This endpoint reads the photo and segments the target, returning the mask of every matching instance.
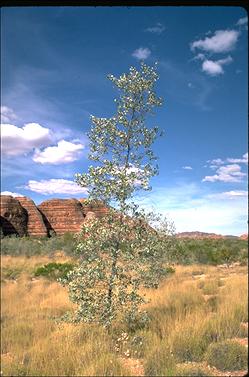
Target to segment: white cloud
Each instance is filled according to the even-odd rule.
[[[18,193],[8,191],[4,191],[0,193],[2,194],[0,195],[6,195],[14,197],[23,197],[23,195]]]
[[[241,171],[241,167],[237,164],[232,164],[230,165],[222,166],[218,168],[216,172],[217,174],[210,176],[206,176],[201,180],[204,182],[214,182],[218,181],[225,182],[241,182],[241,181],[246,175],[246,173],[242,173]]]
[[[190,166],[183,166],[182,169],[188,170],[192,170],[193,168]]]
[[[147,210],[152,210],[161,213],[170,219],[174,221],[177,232],[188,231],[194,231],[213,232],[219,234],[228,234],[239,235],[247,232],[247,199],[244,191],[232,191],[222,197],[218,197],[218,193],[213,193],[212,198],[210,194],[206,194],[198,185],[189,183],[178,186],[155,189],[140,197],[140,200],[136,200],[141,206]]]
[[[221,159],[219,157],[218,159],[208,160],[207,162],[211,163],[213,165],[221,165],[225,162]]]
[[[235,159],[233,158],[227,158],[227,161],[230,163],[243,163],[248,164],[248,153],[245,153],[242,157],[242,158]]]
[[[210,164],[211,169],[212,168],[216,168],[221,165],[225,164],[227,162],[231,163],[242,164],[243,163],[248,164],[248,153],[246,153],[241,157],[243,158],[227,158],[224,160],[220,159],[220,158],[206,161]]]
[[[1,143],[2,153],[8,156],[14,156],[26,154],[34,149],[50,143],[52,138],[51,135],[51,131],[37,123],[27,123],[21,128],[11,124],[1,124]]]
[[[203,71],[210,75],[214,76],[225,73],[224,72],[222,66],[220,65],[216,62],[209,60],[205,60],[202,65],[202,71]]]
[[[146,29],[145,30],[145,31],[160,35],[165,29],[165,26],[158,22],[155,26],[151,27],[149,27]]]
[[[224,73],[223,67],[222,67],[223,65],[231,63],[233,60],[230,55],[227,58],[218,60],[216,61],[208,60],[204,60],[202,64],[202,71],[203,71],[212,76],[216,76]]]
[[[211,37],[206,37],[206,38],[202,40],[198,40],[191,43],[191,50],[195,52],[195,49],[199,49],[203,50],[207,52],[216,53],[224,53],[233,50],[237,42],[239,35],[239,31],[235,30],[217,30],[219,31],[215,31],[214,35]]]
[[[151,55],[151,51],[147,48],[139,47],[141,48],[136,49],[132,54],[132,56],[140,60],[142,60],[146,59]]]
[[[43,151],[37,149],[34,154],[33,161],[43,164],[51,164],[55,165],[69,163],[79,159],[81,153],[84,148],[84,144],[77,144],[63,140],[58,142],[57,146],[46,147]]]
[[[56,194],[68,194],[72,195],[77,194],[83,194],[81,193],[87,194],[87,188],[84,188],[78,185],[73,181],[62,179],[52,179],[48,180],[43,180],[39,181],[33,180],[29,180],[28,183],[25,187],[27,189],[37,193],[45,195]]]
[[[1,106],[1,123],[8,123],[12,121],[17,119],[17,117],[13,110],[10,108],[6,106]]]
[[[248,22],[248,17],[242,17],[244,18],[240,18],[237,23],[237,25],[242,26],[247,24]]]
[[[191,60],[204,60],[205,59],[205,55],[202,53],[198,53],[197,56],[196,56]]]
[[[244,190],[233,190],[231,191],[230,191],[219,193],[212,194],[208,195],[209,198],[216,199],[236,199],[240,197],[246,197],[248,196],[248,192]]]

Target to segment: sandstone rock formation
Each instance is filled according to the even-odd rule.
[[[42,215],[38,209],[35,204],[30,198],[26,197],[17,197],[16,199],[19,201],[22,206],[26,210],[28,214],[27,233],[30,236],[37,236],[39,237],[48,235],[48,231],[45,225],[45,223]]]
[[[84,221],[85,217],[83,212],[81,203],[76,199],[52,199],[42,202],[38,207],[38,208],[45,218],[46,225],[50,233],[55,231],[55,234],[60,235],[69,232],[75,233],[80,231],[80,227]]]
[[[21,236],[27,235],[27,230],[28,214],[25,208],[22,207],[19,201],[11,196],[5,195],[7,196],[1,196],[1,215],[0,224],[2,231],[3,235],[10,235],[15,234]]]
[[[88,211],[85,217],[85,221],[92,220],[90,219],[95,219],[96,218],[96,214],[94,212],[90,211]]]
[[[103,205],[103,203],[99,202],[95,202],[95,204],[85,204],[87,200],[88,199],[81,198],[83,199],[79,199],[79,201],[82,205],[82,209],[84,216],[87,216],[88,212],[93,212],[97,218],[100,218],[104,216],[108,213],[108,208]]]

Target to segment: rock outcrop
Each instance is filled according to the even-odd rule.
[[[51,199],[43,202],[38,206],[39,211],[44,215],[47,228],[50,234],[53,232],[58,235],[68,232],[74,233],[79,232],[82,224],[84,222],[85,216],[83,212],[81,203],[76,199]]]
[[[54,234],[61,235],[67,232],[75,233],[80,231],[82,223],[92,218],[99,218],[104,216],[108,213],[108,209],[100,201],[90,205],[86,203],[86,199],[76,200],[78,199],[52,199],[44,201],[38,207],[29,197],[16,197],[1,195],[1,226],[3,235],[8,235],[15,234],[21,236],[27,235],[40,237],[45,236],[49,236]]]
[[[27,211],[20,203],[17,199],[11,196],[5,195],[1,197],[1,215],[0,224],[3,235],[11,235],[15,234],[21,236],[27,235],[27,231],[28,215]]]
[[[109,212],[107,207],[104,206],[103,203],[99,202],[95,202],[95,204],[85,204],[87,203],[87,199],[81,198],[83,199],[79,199],[79,201],[82,205],[82,209],[84,216],[88,216],[86,215],[90,212],[94,213],[96,218],[100,218],[104,216]]]
[[[221,239],[226,237],[218,234],[212,233],[201,232],[197,231],[192,231],[194,232],[185,232],[177,233],[176,236],[178,238],[182,238],[199,239],[207,239],[205,238],[214,239]]]
[[[45,224],[44,218],[38,209],[35,204],[30,198],[26,197],[17,197],[16,199],[19,201],[23,208],[27,211],[28,215],[27,230],[27,235],[32,236],[42,237],[43,236],[48,236],[48,232],[47,228]]]

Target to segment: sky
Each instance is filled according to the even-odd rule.
[[[86,172],[91,162],[88,158],[89,146],[87,134],[91,127],[90,115],[109,118],[115,114],[114,98],[118,95],[106,75],[118,76],[128,71],[130,66],[139,68],[141,60],[150,65],[158,62],[159,79],[156,88],[157,94],[164,99],[164,103],[148,121],[149,126],[158,125],[165,135],[155,141],[153,149],[158,157],[159,175],[151,179],[152,191],[137,193],[136,200],[142,207],[160,212],[174,222],[177,232],[188,231],[200,231],[224,234],[240,235],[247,232],[248,140],[248,76],[248,20],[246,10],[241,7],[169,6],[153,7],[2,7],[1,12],[2,35],[1,49],[1,193],[15,196],[22,195],[30,197],[38,204],[45,200],[53,198],[87,197],[87,190],[74,182],[74,174]]]

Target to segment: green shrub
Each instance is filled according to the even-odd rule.
[[[74,253],[75,245],[75,241],[74,234],[68,233],[63,234],[65,235],[58,236],[54,236],[49,238],[45,237],[35,238],[27,237],[7,236],[1,239],[1,254],[4,255],[18,256],[23,255],[27,256],[52,254],[57,251],[62,251],[70,255]]]
[[[167,266],[165,269],[165,273],[168,274],[175,273],[175,269],[171,266]]]
[[[133,333],[139,330],[147,328],[149,323],[150,319],[147,312],[145,311],[136,312],[130,311],[124,315],[123,320],[122,320],[125,325],[128,332]]]
[[[172,251],[170,257],[171,261],[182,264],[190,264],[195,263],[206,264],[210,264],[214,265],[239,261],[244,264],[248,261],[247,244],[247,240],[233,239],[178,239],[175,247]]]
[[[213,343],[209,345],[205,358],[210,366],[213,366],[220,370],[224,371],[228,370],[230,371],[247,369],[247,365],[248,351],[245,346],[232,341],[222,341],[224,342]]]
[[[66,278],[68,272],[72,270],[72,269],[76,266],[70,263],[57,263],[53,262],[37,268],[34,273],[35,276],[39,276],[46,277],[51,279]]]

